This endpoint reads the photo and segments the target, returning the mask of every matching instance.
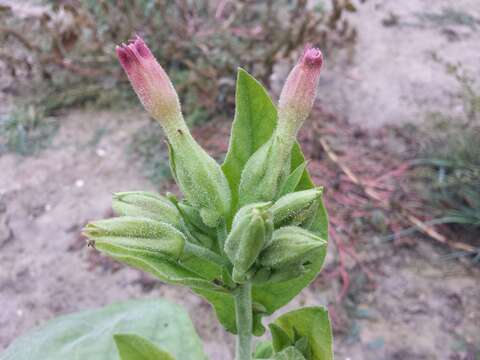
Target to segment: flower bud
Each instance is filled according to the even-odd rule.
[[[141,217],[147,218],[169,224],[179,229],[181,228],[182,221],[180,213],[174,204],[166,197],[151,192],[135,191],[130,192],[125,192],[115,193],[113,196],[112,206],[115,213],[120,216]]]
[[[83,232],[94,244],[99,250],[105,249],[118,248],[127,249],[133,253],[166,256],[174,259],[178,259],[183,251],[185,243],[185,236],[171,225],[146,218],[130,217],[125,216],[97,221],[90,223],[85,227]]]
[[[317,255],[316,250],[326,246],[326,242],[322,239],[311,232],[296,226],[287,226],[274,231],[271,244],[262,251],[259,257],[259,262],[261,266],[268,267],[275,269],[282,269],[293,266],[299,266],[305,264],[313,257]]]
[[[323,192],[323,188],[316,188],[312,189],[295,192],[284,195],[274,203],[271,209],[273,215],[275,228],[287,225],[301,225],[307,223],[315,214],[318,207],[318,202],[321,198]]]
[[[125,44],[116,47],[117,56],[133,87],[142,104],[152,117],[159,121],[165,127],[170,128],[172,123],[180,123],[183,128],[183,125],[180,103],[177,94],[167,74],[157,61],[143,40],[138,36],[127,45]]]
[[[170,80],[142,39],[138,37],[130,43],[117,48],[117,55],[133,87],[147,111],[161,124],[167,136],[170,149],[170,157],[173,174],[186,199],[195,207],[199,209],[203,222],[210,227],[216,227],[230,210],[231,202],[231,193],[226,177],[218,164],[198,144],[191,135],[183,119],[177,94]]]
[[[323,62],[323,58],[319,49],[313,48],[307,48],[300,60],[290,73],[282,90],[279,101],[277,126],[271,138],[250,157],[245,166],[240,179],[239,192],[240,206],[253,202],[274,200],[279,194],[284,181],[290,172],[290,158],[291,150],[295,141],[297,132],[310,113],[315,98],[320,72]]]
[[[321,51],[317,48],[307,47],[304,52],[298,63],[292,70],[288,76],[280,95],[278,107],[278,122],[277,131],[288,137],[295,138],[298,130],[306,119],[311,111],[316,95],[320,73],[323,63],[323,57]]]
[[[243,282],[247,273],[255,262],[260,252],[263,248],[265,244],[270,242],[273,228],[272,214],[268,208],[271,205],[263,203],[264,204],[253,204],[249,205],[245,208],[240,209],[234,218],[232,228],[225,242],[224,250],[234,267],[232,277],[235,282]]]

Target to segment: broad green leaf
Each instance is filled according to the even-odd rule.
[[[170,354],[164,351],[148,340],[140,336],[133,334],[114,334],[114,340],[121,360],[175,360]]]
[[[222,168],[228,180],[232,193],[233,211],[235,211],[238,203],[238,187],[242,170],[247,161],[253,153],[263,145],[271,136],[276,125],[277,112],[275,107],[266,91],[260,83],[244,70],[240,68],[237,75],[236,94],[236,107],[234,120],[232,125],[229,148]]]
[[[333,340],[331,326],[328,313],[324,308],[316,307],[306,307],[284,314],[274,321],[273,323],[285,331],[288,335],[290,339],[299,339],[296,344],[297,348],[302,348],[309,345],[309,354],[304,354],[306,359],[311,360],[333,360]],[[278,335],[272,331],[272,338]]]
[[[177,360],[189,360],[193,359],[206,360],[201,343],[185,310],[181,307],[161,299],[155,300],[132,301],[110,305],[103,308],[76,313],[54,319],[14,341],[0,356],[0,360],[119,360],[113,337],[114,334],[133,333],[143,337],[169,353]]]

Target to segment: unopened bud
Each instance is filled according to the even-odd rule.
[[[143,40],[138,36],[128,44],[124,44],[117,46],[116,50],[117,56],[135,91],[143,105],[152,117],[159,121],[165,127],[171,127],[169,123],[173,122],[178,123],[182,118],[180,103],[176,92],[167,74],[157,61]]]
[[[264,204],[248,204],[246,209],[240,209],[234,219],[232,228],[225,242],[224,250],[234,267],[232,277],[235,282],[243,282],[247,273],[255,262],[258,256],[265,244],[270,242],[273,228],[272,214],[268,208],[271,205],[263,203]]]
[[[175,259],[179,258],[183,251],[185,242],[185,238],[183,234],[172,226],[168,224],[145,218],[131,217],[120,217],[97,221],[90,223],[84,228],[83,232],[94,244],[97,249],[102,250],[108,250],[112,248],[119,248],[129,251],[138,255],[145,254],[165,256]]]
[[[276,228],[287,225],[301,225],[307,223],[315,214],[318,207],[318,202],[321,198],[323,191],[321,187],[312,189],[295,192],[284,195],[274,203],[271,209],[274,217],[274,224]]]
[[[305,49],[303,54],[299,61],[289,74],[280,95],[278,107],[278,119],[277,132],[280,132],[286,136],[295,138],[297,132],[310,113],[316,96],[320,73],[323,63],[323,57],[321,51],[317,48],[310,47]]]
[[[273,269],[282,269],[293,266],[299,266],[308,262],[312,257],[317,255],[317,251],[326,245],[325,241],[313,233],[296,226],[287,226],[274,231],[271,244],[263,250],[259,257],[259,262],[261,266],[269,267]]]
[[[151,192],[135,191],[130,192],[125,192],[115,193],[113,196],[112,206],[115,213],[120,216],[143,217],[169,224],[179,229],[181,228],[181,217],[180,213],[174,204],[166,197]]]
[[[230,211],[231,199],[230,189],[226,178],[220,167],[196,142],[191,135],[184,121],[177,94],[168,76],[158,63],[149,49],[141,38],[138,37],[127,45],[117,47],[117,56],[141,102],[152,117],[159,121],[166,133],[170,148],[170,157],[175,179],[185,196],[193,206],[199,209],[204,223],[211,227],[216,227],[222,218]]]
[[[298,130],[310,113],[315,98],[320,72],[323,62],[323,58],[319,49],[313,48],[308,48],[290,73],[283,88],[279,101],[277,126],[271,138],[250,157],[246,164],[242,173],[239,188],[239,197],[241,205],[259,201],[272,201],[279,195],[283,184],[290,171],[290,155]]]

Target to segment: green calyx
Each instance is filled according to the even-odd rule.
[[[187,130],[181,130],[181,131],[170,135],[169,140],[171,168],[177,183],[188,201],[198,210],[203,223],[209,227],[214,228],[218,226],[226,217],[230,211],[231,205],[231,192],[226,178],[219,164],[199,146]]]
[[[315,216],[319,202],[323,193],[323,187],[290,193],[283,196],[277,200],[271,208],[274,219],[274,224],[276,228],[287,225],[294,225],[298,226],[303,225],[308,225]]]
[[[239,201],[240,205],[261,201],[270,201],[275,200],[281,190],[282,186],[290,171],[290,154],[293,143],[290,139],[284,139],[273,134],[271,138],[251,156],[241,174],[239,189]]]
[[[178,259],[181,255],[183,251],[185,243],[185,236],[178,230],[171,225],[146,218],[132,217],[125,216],[116,218],[96,221],[88,224],[83,231],[84,235],[93,241],[96,248],[101,249],[105,246],[107,247],[124,248],[140,254],[164,256],[174,259]]]
[[[130,192],[122,192],[113,194],[112,207],[115,213],[119,216],[143,217],[169,224],[177,228],[181,227],[182,218],[180,213],[174,204],[166,197],[151,192],[135,191]]]
[[[259,255],[259,262],[261,266],[274,269],[284,269],[291,266],[300,266],[308,262],[310,258],[315,256],[316,251],[326,246],[326,241],[311,232],[296,226],[287,226],[274,231],[271,244]]]

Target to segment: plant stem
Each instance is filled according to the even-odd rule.
[[[248,282],[241,285],[235,290],[235,310],[237,330],[236,353],[235,360],[252,360],[252,305],[251,292],[251,284]]]

